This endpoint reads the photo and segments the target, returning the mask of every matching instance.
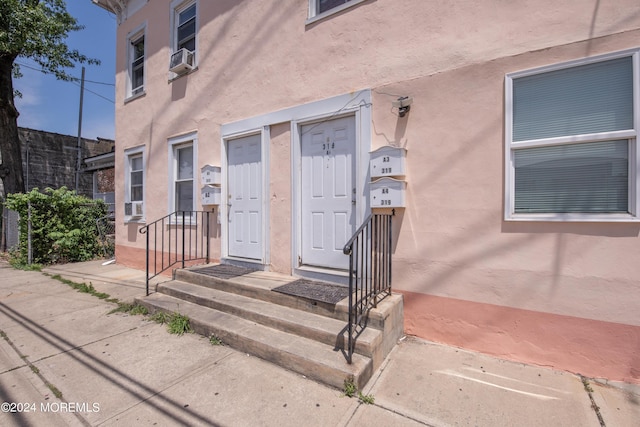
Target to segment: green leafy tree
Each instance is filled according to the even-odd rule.
[[[20,78],[20,70],[15,61],[19,58],[28,58],[40,66],[43,73],[52,74],[62,80],[74,80],[67,71],[79,63],[99,64],[97,60],[89,58],[71,48],[64,42],[71,31],[78,31],[84,28],[76,19],[67,12],[65,0],[0,0],[0,154],[2,161],[0,168],[0,178],[3,182],[5,194],[24,192],[22,157],[19,143],[17,119],[19,114],[15,106],[14,99],[17,95],[13,86],[13,78]]]

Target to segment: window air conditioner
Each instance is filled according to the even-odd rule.
[[[142,217],[144,212],[144,206],[143,202],[132,202],[132,217]]]
[[[125,216],[136,217],[142,217],[144,213],[144,203],[142,202],[129,202],[124,204],[124,210]]]
[[[170,71],[177,74],[182,74],[188,71],[193,69],[193,52],[190,51],[184,48],[182,48],[171,55],[170,66]]]

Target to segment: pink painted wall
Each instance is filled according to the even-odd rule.
[[[405,294],[406,331],[422,337],[524,361],[551,365],[591,375],[640,382],[640,316],[640,285],[638,273],[640,223],[584,223],[504,222],[504,77],[506,73],[640,46],[640,4],[635,0],[608,2],[576,0],[434,2],[381,0],[366,2],[314,24],[306,25],[307,1],[199,1],[198,70],[168,84],[170,1],[155,0],[121,24],[118,31],[116,125],[118,185],[116,205],[122,206],[124,149],[145,144],[147,160],[147,221],[167,214],[167,139],[197,129],[199,165],[221,163],[221,125],[365,88],[372,89],[371,150],[391,143],[407,148],[407,206],[395,218],[394,286]],[[270,216],[271,270],[285,272],[291,270],[291,131],[289,122],[271,125]],[[147,25],[146,95],[125,103],[126,35],[145,21]],[[134,264],[144,243],[136,225],[120,222],[117,231],[117,262]],[[414,98],[410,114],[400,119],[391,109],[391,101],[404,94]],[[212,240],[213,258],[220,258],[220,228]]]

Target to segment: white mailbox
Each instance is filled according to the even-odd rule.
[[[215,186],[205,185],[201,190],[201,201],[202,205],[220,205],[221,197],[221,188]]]
[[[396,208],[405,207],[405,202],[406,182],[392,178],[384,177],[370,183],[370,202],[371,208]]]
[[[404,148],[388,146],[383,147],[379,148],[370,153],[370,173],[372,178],[376,177],[393,176],[405,176],[405,167],[406,149]]]
[[[217,166],[206,165],[201,168],[201,185],[221,185],[221,168]]]

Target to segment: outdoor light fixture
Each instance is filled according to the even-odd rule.
[[[399,117],[404,117],[410,109],[410,105],[411,105],[413,100],[412,97],[406,96],[398,98],[396,101],[391,102],[393,107],[398,109],[398,113]]]

